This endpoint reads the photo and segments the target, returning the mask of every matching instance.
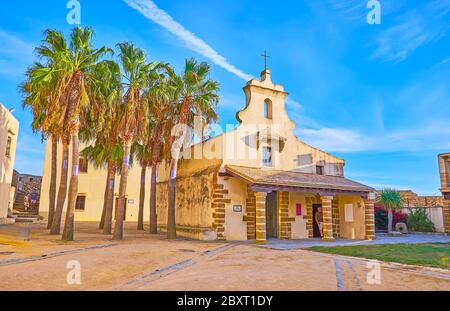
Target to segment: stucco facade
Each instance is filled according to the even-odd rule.
[[[0,201],[0,223],[5,223],[8,213],[8,209],[11,205],[9,201],[11,197],[11,187],[16,150],[17,140],[19,128],[19,123],[10,111],[1,104],[0,105],[0,198],[3,198]]]
[[[285,102],[287,95],[283,87],[272,83],[269,70],[265,70],[259,79],[250,80],[244,88],[246,99],[245,107],[237,113],[238,127],[199,144],[185,148],[178,170],[176,212],[177,235],[206,240],[252,240],[263,243],[269,237],[284,239],[300,239],[318,237],[314,214],[321,206],[323,210],[323,238],[328,241],[338,237],[353,239],[374,239],[373,189],[344,178],[344,160],[306,144],[294,136],[295,124],[286,113]],[[90,167],[88,173],[80,176],[79,194],[86,195],[86,209],[76,213],[76,221],[99,221],[101,214],[106,171]],[[169,174],[167,166],[163,163],[158,168],[157,205],[158,227],[165,231],[167,220],[167,198]],[[131,170],[127,192],[130,204],[127,209],[127,221],[136,221],[139,193],[140,167],[136,164]],[[50,146],[47,146],[40,210],[44,216],[48,205],[48,188],[50,172]],[[149,187],[147,182],[145,209],[145,219],[148,219]]]

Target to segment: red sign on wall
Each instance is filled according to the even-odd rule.
[[[296,216],[302,216],[302,205],[299,203],[297,203],[296,206]]]

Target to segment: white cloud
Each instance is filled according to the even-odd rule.
[[[435,65],[434,67],[438,67],[446,64],[449,62],[450,62],[450,57],[449,57],[445,59]]]
[[[207,58],[217,65],[231,73],[246,81],[252,80],[252,76],[237,68],[233,65],[229,63],[225,57],[221,55],[209,45],[171,17],[168,13],[161,9],[151,0],[124,0],[128,5],[139,12],[147,18],[161,26],[179,38],[190,49]],[[240,107],[244,104],[235,101],[237,97],[235,96],[228,96],[222,101],[226,107]],[[296,111],[302,111],[303,109],[302,105],[296,101],[288,97],[286,103],[290,108]]]
[[[24,74],[26,68],[33,60],[33,52],[34,48],[31,44],[12,34],[0,29],[0,74],[6,76],[13,77],[15,78]]]
[[[396,62],[404,60],[422,46],[428,44],[438,38],[448,30],[448,16],[450,12],[450,0],[435,0],[433,1],[427,1],[423,2],[422,6],[418,8],[412,9],[400,16],[397,24],[388,28],[387,30],[382,32],[375,41],[377,46],[372,56],[373,59],[379,59]]]
[[[246,81],[250,80],[252,76],[235,67],[235,66],[229,63],[225,57],[221,55],[209,45],[205,42],[172,18],[168,13],[161,9],[151,0],[124,0],[128,5],[133,8],[152,21],[158,24],[176,36],[185,43],[188,48],[211,60],[215,64],[243,79]]]
[[[388,61],[403,61],[419,47],[430,42],[433,37],[433,33],[429,32],[421,20],[412,19],[390,28],[376,40],[378,46],[373,54],[372,58],[382,58]]]
[[[45,145],[40,140],[41,136],[37,134],[35,135],[22,134],[17,143],[16,152],[19,154],[31,154],[37,156],[44,156],[45,154]]]
[[[304,110],[304,107],[297,101],[296,101],[289,97],[287,97],[286,100],[286,104],[288,109],[291,109],[297,112],[300,112]]]
[[[326,128],[310,129],[300,128],[296,132],[300,139],[314,146],[330,152],[345,152],[343,153],[370,151],[385,152],[429,150],[439,150],[446,149],[450,143],[450,123],[440,121],[431,121],[430,123],[422,127],[414,129],[395,130],[388,132],[383,131],[372,133],[367,133],[357,130],[338,128]]]
[[[330,152],[354,152],[367,150],[371,148],[371,143],[367,137],[356,131],[348,129],[331,128],[323,127],[324,128],[312,129],[307,129],[301,128],[296,131],[296,133],[300,139],[314,146]]]

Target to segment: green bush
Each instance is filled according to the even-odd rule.
[[[414,208],[416,209],[412,209],[407,219],[407,225],[409,230],[417,232],[435,232],[436,230],[434,225],[428,217],[425,208]]]
[[[387,228],[388,217],[386,211],[382,208],[375,208],[375,224],[376,230],[386,230]]]

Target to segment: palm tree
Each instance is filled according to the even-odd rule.
[[[209,79],[210,67],[206,62],[198,63],[194,58],[186,60],[184,71],[180,77],[173,76],[173,80],[176,90],[176,95],[175,100],[179,108],[177,111],[177,122],[180,127],[187,127],[193,120],[193,116],[197,115],[208,122],[217,120],[217,115],[215,111],[219,98],[217,93],[219,90],[219,85],[216,81]],[[187,133],[181,133],[184,131],[179,131],[172,144],[170,170],[168,202],[168,214],[167,239],[176,239],[176,223],[175,214],[176,192],[176,182],[179,156],[183,147],[182,145],[185,140]]]
[[[403,199],[398,191],[397,191],[393,189],[385,189],[381,191],[379,199],[379,203],[383,205],[388,211],[388,233],[392,233],[393,219],[393,210],[398,210],[402,208],[403,206]]]
[[[135,143],[135,149],[136,157],[139,162],[141,167],[140,190],[139,202],[138,219],[137,230],[144,230],[144,210],[145,196],[146,178],[146,174],[148,166],[148,160],[150,152],[149,150],[151,147],[148,142],[148,139],[143,138],[145,142],[139,142]],[[143,135],[144,137],[149,135],[147,131]]]
[[[147,108],[141,99],[142,93],[147,84],[148,74],[154,64],[147,64],[145,52],[130,43],[122,43],[118,45],[120,52],[119,56],[124,78],[126,79],[123,103],[124,107],[124,113],[118,125],[119,131],[119,135],[123,142],[124,148],[124,155],[122,163],[119,191],[119,206],[117,211],[113,237],[116,240],[123,240],[123,224],[126,194],[127,182],[130,164],[131,146],[140,135],[147,122]]]
[[[111,49],[104,47],[97,49],[93,48],[92,44],[93,30],[90,28],[85,28],[77,27],[72,31],[70,48],[63,59],[63,67],[71,79],[67,88],[67,109],[65,118],[66,130],[71,136],[72,144],[72,172],[70,182],[68,197],[68,204],[62,240],[71,241],[74,239],[74,217],[75,207],[78,191],[78,174],[79,152],[79,141],[80,119],[87,108],[90,94],[87,91],[86,84],[93,84],[97,81],[92,78],[92,71],[102,57],[109,53],[113,53]],[[89,108],[92,114],[92,107]],[[96,89],[92,86],[91,89]]]
[[[22,106],[31,110],[33,116],[32,129],[34,133],[41,132],[42,141],[50,139],[51,147],[51,173],[49,191],[49,209],[47,229],[50,229],[55,211],[57,178],[57,164],[58,144],[60,132],[60,128],[57,123],[51,120],[48,110],[52,100],[57,100],[58,94],[58,89],[56,80],[44,81],[38,73],[41,68],[45,66],[37,62],[26,72],[27,80],[19,86],[24,97]]]
[[[88,142],[95,140],[94,144],[87,147],[80,154],[86,158],[97,167],[103,167],[107,166],[107,172],[102,216],[99,229],[102,229],[104,234],[111,234],[114,199],[115,177],[117,169],[120,165],[121,160],[123,156],[123,146],[118,138],[118,132],[117,125],[123,112],[121,100],[121,78],[120,69],[117,63],[113,62],[100,62],[94,69],[92,76],[95,83],[87,85],[95,88],[88,92],[92,94],[90,107],[98,107],[100,111],[93,114],[81,135],[83,141]]]
[[[66,104],[66,95],[65,91],[68,86],[70,79],[62,69],[63,60],[67,51],[67,44],[64,36],[59,32],[52,30],[45,30],[42,45],[35,49],[37,54],[44,63],[36,63],[27,71],[27,81],[21,85],[22,91],[25,95],[24,104],[28,106],[32,107],[34,120],[32,127],[35,128],[42,127],[42,132],[54,136],[51,141],[55,142],[61,139],[63,147],[62,161],[60,182],[55,208],[53,203],[56,190],[56,165],[55,161],[57,154],[56,146],[52,146],[52,172],[50,192],[49,214],[53,214],[53,218],[49,215],[49,225],[51,222],[51,234],[60,234],[60,229],[61,217],[67,192],[68,160],[70,137],[64,131],[64,119]]]
[[[111,50],[105,47],[98,49],[92,48],[91,42],[93,34],[92,28],[76,28],[72,29],[69,48],[63,34],[54,30],[47,30],[42,45],[37,48],[37,54],[48,61],[40,68],[34,72],[44,81],[54,81],[56,96],[58,100],[51,101],[47,111],[51,116],[62,128],[63,159],[60,189],[58,193],[58,201],[52,228],[52,233],[59,233],[62,210],[66,194],[68,170],[68,154],[70,141],[72,144],[72,168],[68,198],[68,205],[63,236],[63,240],[69,241],[73,240],[74,213],[78,188],[78,180],[79,142],[78,135],[80,128],[80,117],[89,102],[89,96],[86,89],[86,83],[89,79],[92,69],[98,62],[100,58]]]
[[[146,126],[141,133],[142,137],[140,139],[141,143],[137,145],[137,155],[138,159],[141,164],[141,177],[139,201],[138,230],[144,230],[144,212],[145,190],[147,168],[152,161],[153,153],[158,154],[158,150],[161,150],[164,132],[160,129],[163,128],[168,116],[161,113],[168,107],[167,103],[171,102],[170,90],[168,81],[169,73],[173,71],[167,63],[158,63],[149,70],[147,77],[147,84],[145,92],[142,95],[142,100],[147,107],[148,116]],[[152,184],[150,203],[150,231],[153,232],[158,229],[154,229],[156,222],[156,200],[152,210],[152,203],[156,198],[156,190],[153,194],[153,182]],[[153,176],[156,176],[155,170],[152,168]],[[166,117],[164,120],[162,116]]]
[[[174,108],[177,108],[173,101],[175,88],[170,78],[171,72],[173,75],[173,70],[167,66],[165,68],[168,74],[160,78],[159,83],[149,90],[146,94],[145,99],[148,101],[150,109],[150,116],[152,127],[151,136],[149,136],[150,154],[151,177],[150,196],[150,234],[157,234],[157,213],[156,206],[157,194],[156,190],[157,182],[157,166],[161,161],[164,150],[164,143],[170,140],[166,138],[170,133],[172,125],[171,119],[174,113]]]

